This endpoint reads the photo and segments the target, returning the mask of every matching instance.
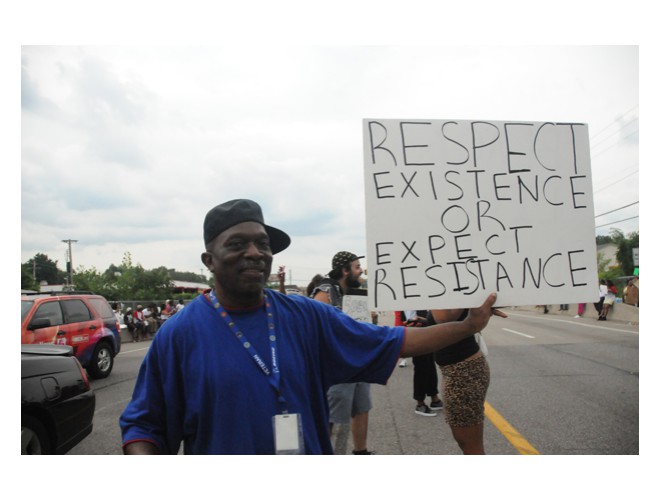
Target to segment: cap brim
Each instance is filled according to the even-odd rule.
[[[290,244],[291,240],[287,233],[276,228],[270,226],[264,225],[265,229],[269,236],[271,250],[272,254],[276,254],[286,249]]]

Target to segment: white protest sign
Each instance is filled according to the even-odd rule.
[[[426,120],[366,119],[363,123],[367,237],[367,257],[369,276],[369,307],[373,310],[437,309],[479,306],[490,292],[497,292],[499,306],[598,302],[597,260],[588,132],[587,124],[580,123]]]
[[[356,320],[364,322],[371,322],[371,314],[368,305],[368,299],[366,295],[345,295],[342,300],[342,311]]]

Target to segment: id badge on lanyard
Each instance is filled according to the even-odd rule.
[[[277,414],[272,417],[273,432],[275,441],[275,454],[304,454],[302,427],[301,415],[296,413],[291,414],[287,413],[285,414]]]
[[[210,296],[213,305],[237,339],[245,348],[248,354],[255,362],[276,392],[282,412],[272,417],[275,454],[304,454],[304,445],[301,414],[295,413],[289,413],[286,409],[286,402],[280,391],[280,375],[277,358],[277,349],[275,327],[270,310],[270,302],[265,298],[272,361],[271,365],[272,370],[268,368],[247,338],[232,319],[216,298],[214,291],[211,291]]]

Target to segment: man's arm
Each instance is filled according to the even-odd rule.
[[[483,330],[493,314],[502,317],[508,317],[502,311],[492,308],[497,296],[493,292],[479,308],[470,309],[468,317],[464,321],[438,324],[424,328],[407,327],[402,350],[400,357],[410,357],[430,353],[446,347]]]
[[[330,297],[328,293],[320,290],[314,294],[313,299],[327,304],[331,304]]]

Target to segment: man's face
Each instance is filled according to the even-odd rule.
[[[360,277],[363,273],[359,260],[355,260],[351,262],[350,269],[347,276],[346,282],[350,288],[360,288],[361,284],[359,280]]]
[[[207,267],[215,275],[216,292],[221,302],[223,298],[238,305],[253,305],[248,303],[261,298],[262,291],[271,272],[272,256],[268,235],[261,224],[254,222],[244,222],[229,228],[217,236],[202,255],[202,260]]]

